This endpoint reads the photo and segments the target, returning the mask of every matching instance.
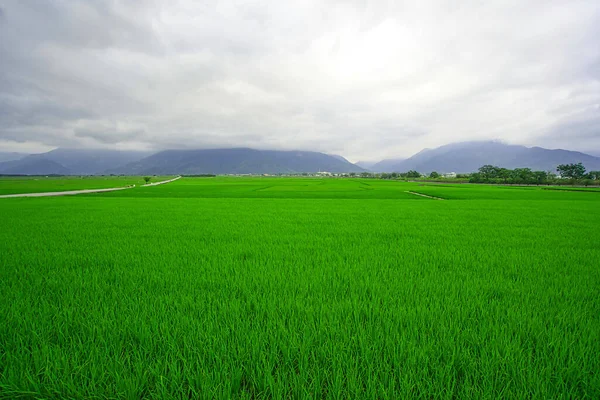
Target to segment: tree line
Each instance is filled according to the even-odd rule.
[[[574,184],[594,185],[600,183],[600,171],[591,171],[586,173],[586,170],[582,163],[572,164],[562,164],[556,167],[557,174],[551,171],[534,171],[529,168],[522,168],[508,169],[490,165],[483,165],[477,172],[470,175],[469,182],[474,183],[516,184],[534,184],[538,185],[567,183]]]
[[[343,174],[343,176],[382,179],[413,179],[429,181],[438,181],[442,182],[457,181],[475,183],[506,184],[559,185],[570,184],[587,185],[600,185],[600,171],[589,171],[588,173],[582,163],[562,164],[557,166],[556,171],[538,171],[527,168],[520,168],[510,169],[489,165],[485,165],[479,168],[478,172],[467,174],[457,174],[455,178],[447,178],[435,171],[432,172],[427,176],[415,170],[404,172],[378,173],[367,172]]]

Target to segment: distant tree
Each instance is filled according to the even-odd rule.
[[[501,169],[499,167],[491,165],[485,165],[479,168],[479,172],[486,181],[489,181],[490,179],[494,179],[499,177],[499,174]]]
[[[514,183],[526,184],[535,183],[535,178],[533,173],[531,169],[529,168],[517,168],[512,171],[512,178]]]
[[[142,178],[144,179],[144,180],[147,185],[150,181],[151,181],[152,177],[146,176]]]
[[[407,179],[408,178],[420,178],[421,176],[421,175],[418,171],[412,170],[408,171],[406,174]]]
[[[429,176],[431,178],[435,179],[440,177],[440,174],[438,172],[434,171],[432,171]]]
[[[392,172],[390,175],[391,178],[394,179],[398,178],[399,176],[400,175],[396,172]]]
[[[548,183],[549,176],[547,172],[545,171],[534,171],[533,174],[536,184],[541,185],[539,184],[544,184]]]
[[[497,177],[503,180],[503,183],[508,183],[508,179],[511,177],[512,171],[508,169],[504,168],[499,168],[497,171]]]
[[[363,172],[359,175],[361,175],[361,177],[366,178],[372,177],[372,174],[368,172]]]
[[[594,180],[600,180],[600,171],[591,171],[587,173],[589,179]]]
[[[472,173],[469,178],[469,182],[472,183],[483,183],[484,181],[484,179],[481,173],[479,172],[475,172],[477,173]]]
[[[472,173],[470,181],[476,180],[479,183],[498,183],[500,179],[504,179],[505,184],[509,176],[512,176],[512,171],[501,168],[496,166],[490,165],[485,165],[480,167],[477,174],[473,177]]]
[[[572,179],[576,180],[581,179],[585,176],[585,172],[586,170],[582,163],[578,163],[576,164],[572,163],[570,164],[562,164],[557,166],[557,170],[561,175],[563,177]]]

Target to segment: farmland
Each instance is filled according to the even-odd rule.
[[[219,178],[186,178],[165,185],[70,197],[0,199],[0,398],[332,398],[600,398],[600,245],[600,193],[475,185],[435,185],[359,179]],[[408,191],[445,198],[441,201],[415,196]],[[10,183],[0,179],[0,188],[10,192]]]
[[[37,177],[0,177],[0,195],[4,195],[24,193],[36,193],[66,191],[92,189],[99,189],[128,186],[133,185],[143,185],[145,182],[142,177],[112,176],[108,176],[78,177],[74,176],[60,177],[48,177],[41,176]],[[152,177],[152,182],[159,181],[171,178],[172,177]]]

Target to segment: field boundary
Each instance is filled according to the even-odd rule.
[[[29,197],[44,197],[61,196],[82,194],[91,193],[96,193],[109,192],[129,189],[135,187],[135,185],[131,185],[123,187],[116,188],[92,189],[76,190],[72,191],[50,192],[28,193],[1,195],[0,194],[0,198],[6,198]]]
[[[48,197],[63,196],[83,194],[110,192],[123,190],[130,189],[137,186],[134,184],[129,186],[113,188],[95,189],[87,189],[67,191],[53,192],[24,193],[1,195],[0,194],[0,198],[7,198],[30,197]],[[144,185],[141,185],[145,187],[150,186],[154,186],[168,183],[172,182],[181,178],[181,176],[168,180]]]
[[[419,196],[425,197],[430,199],[439,200],[447,200],[442,198],[427,195],[425,194],[409,191],[404,191],[407,193]]]

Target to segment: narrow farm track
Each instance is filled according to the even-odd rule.
[[[159,182],[151,183],[143,185],[141,186],[146,187],[151,186],[155,186],[172,182],[177,180],[181,178],[181,176],[179,176],[177,177],[172,179]]]
[[[407,193],[419,196],[425,197],[430,199],[439,200],[445,200],[445,199],[437,197],[427,195],[420,193],[409,191],[404,191]]]
[[[29,193],[25,193],[4,195],[0,195],[0,198],[7,198],[30,197],[48,197],[63,196],[95,193],[110,192],[124,190],[133,188],[136,185],[130,185],[128,186],[115,188],[95,189],[75,190],[71,191],[51,192]],[[144,187],[149,186],[154,186],[171,182],[181,178],[181,176],[176,177],[176,178],[168,180],[145,185],[143,185]]]

